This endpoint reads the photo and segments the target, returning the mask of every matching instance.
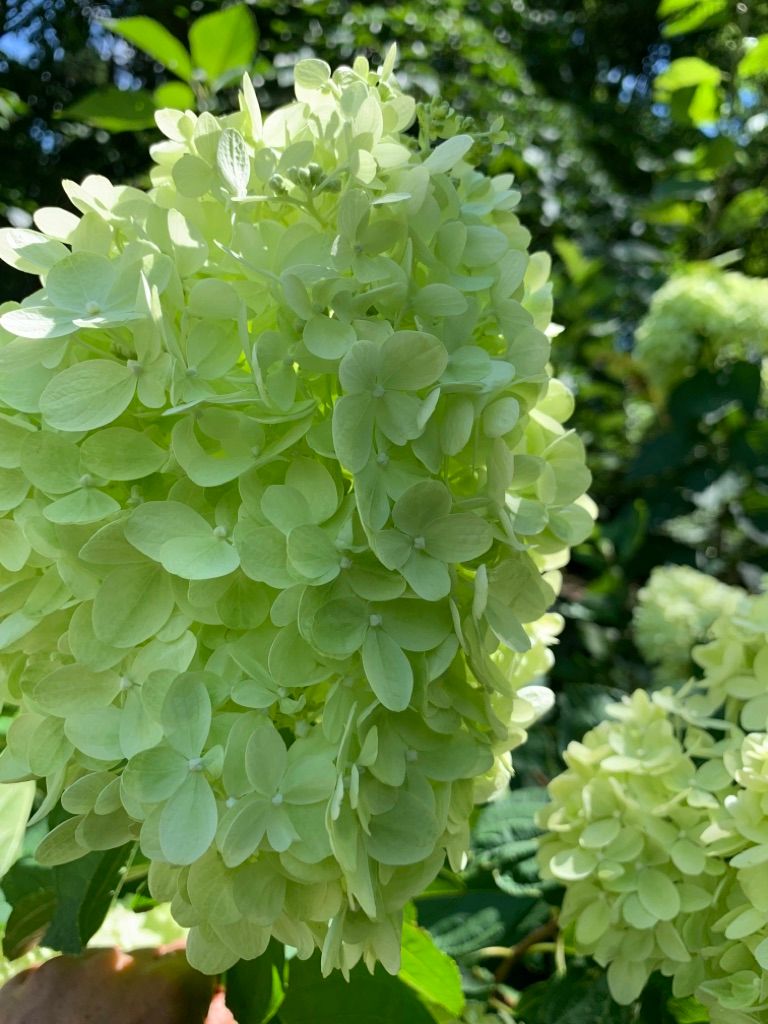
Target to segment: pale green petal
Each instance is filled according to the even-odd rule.
[[[390,711],[402,711],[407,707],[411,698],[413,687],[413,671],[407,657],[391,637],[380,628],[370,628],[362,648],[363,667],[368,681],[377,698]]]
[[[217,825],[217,810],[215,798],[208,782],[200,772],[191,772],[179,788],[164,806],[159,823],[160,843],[163,853],[172,864],[191,864],[209,848],[215,837]]]

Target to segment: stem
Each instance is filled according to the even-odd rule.
[[[532,947],[555,937],[558,932],[558,924],[555,918],[551,919],[532,931],[515,945],[506,950],[504,958],[497,968],[494,975],[495,979],[498,984],[505,982],[512,968]]]

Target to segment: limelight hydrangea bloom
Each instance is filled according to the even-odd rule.
[[[364,59],[334,72],[315,59],[296,67],[296,101],[263,119],[247,77],[238,112],[225,117],[164,110],[149,193],[94,177],[64,186],[78,214],[47,208],[35,215],[38,230],[1,233],[4,258],[41,279],[41,288],[0,319],[0,470],[1,658],[3,697],[19,706],[0,763],[0,779],[46,779],[45,814],[59,799],[70,816],[44,840],[38,857],[51,864],[137,839],[151,863],[150,888],[189,932],[188,956],[210,973],[261,953],[273,935],[305,957],[321,947],[324,969],[348,969],[361,958],[397,970],[402,909],[449,861],[458,867],[467,849],[471,808],[509,778],[509,753],[550,699],[538,683],[557,624],[545,619],[571,546],[589,534],[592,516],[583,446],[565,426],[573,400],[548,369],[551,303],[545,258],[529,255],[510,175],[490,179],[471,166],[472,137],[459,135],[425,150],[407,133],[416,109],[393,77],[393,53],[374,74]]]
[[[542,812],[541,823],[548,831],[540,847],[542,873],[567,886],[561,923],[572,927],[575,945],[608,967],[608,981],[615,999],[627,1004],[637,997],[654,969],[672,977],[676,996],[694,995],[708,1008],[712,1024],[767,1024],[768,1014],[768,596],[743,596],[737,608],[715,621],[710,641],[694,648],[693,657],[705,674],[676,691],[638,692],[609,709],[609,718],[566,751],[567,770],[550,784],[551,803]]]
[[[663,395],[698,365],[717,366],[731,360],[757,355],[768,357],[768,281],[749,277],[737,272],[709,267],[674,276],[653,295],[649,311],[637,328],[634,355],[651,383]]]
[[[692,669],[691,648],[699,641],[704,639],[712,623],[722,614],[734,611],[744,595],[744,591],[736,587],[731,587],[689,566],[663,566],[654,568],[647,583],[639,591],[633,613],[632,622],[635,641],[645,661],[654,667],[657,680],[661,683],[681,683],[687,679]]]

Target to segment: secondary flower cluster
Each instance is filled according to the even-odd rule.
[[[662,397],[686,375],[688,368],[701,365],[712,367],[737,359],[768,355],[768,281],[748,277],[735,271],[721,271],[713,266],[680,274],[667,281],[653,296],[648,314],[638,326],[634,354],[652,385]]]
[[[609,709],[609,718],[566,751],[567,770],[550,784],[551,802],[541,814],[541,825],[550,831],[541,842],[540,861],[544,877],[559,879],[567,888],[561,923],[572,926],[575,945],[607,967],[611,994],[621,1003],[633,1002],[655,969],[672,978],[676,996],[694,996],[707,1006],[712,1024],[767,1024],[768,1015],[768,596],[743,596],[738,606],[715,622],[709,641],[694,648],[692,657],[705,674],[679,687],[648,694],[641,690]]]
[[[687,566],[661,566],[653,569],[647,583],[638,593],[632,619],[634,638],[643,659],[654,668],[655,677],[658,683],[674,684],[685,681],[692,672],[691,650],[694,645],[705,638],[710,626],[719,616],[734,611],[744,596],[744,590],[727,585],[714,578]]]
[[[0,252],[11,265],[41,278],[41,290],[3,311],[0,351],[0,664],[4,699],[19,706],[0,763],[1,779],[45,778],[48,794],[39,816],[60,802],[70,816],[44,840],[38,856],[51,864],[137,839],[151,863],[150,887],[189,931],[191,962],[211,972],[262,952],[272,934],[306,956],[321,946],[326,971],[364,959],[397,970],[402,907],[437,875],[446,855],[457,866],[465,853],[471,807],[509,777],[509,753],[550,699],[548,690],[531,683],[545,665],[552,624],[536,625],[552,601],[569,547],[589,534],[592,518],[582,444],[564,424],[573,400],[548,369],[550,302],[547,260],[529,255],[510,175],[489,178],[471,166],[472,137],[460,134],[425,150],[408,133],[416,107],[393,78],[393,53],[375,73],[362,58],[334,72],[317,59],[296,66],[296,100],[263,120],[247,77],[239,111],[226,117],[162,110],[150,193],[95,177],[64,187],[78,214],[50,208],[37,211],[37,231],[1,231]]]

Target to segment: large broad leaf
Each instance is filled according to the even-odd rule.
[[[245,5],[239,5],[199,17],[189,30],[190,49],[195,67],[203,71],[209,83],[216,87],[230,79],[233,75],[246,69],[254,59],[258,38],[256,25],[252,16]]]
[[[43,945],[67,953],[78,954],[99,928],[111,904],[122,875],[122,870],[130,855],[133,846],[129,844],[119,848],[101,852],[95,852],[71,863],[53,868],[52,877],[57,900],[55,912],[43,939]]]
[[[39,944],[55,913],[57,900],[53,879],[52,869],[42,867],[29,858],[23,858],[16,862],[3,879],[3,896],[11,908],[3,933],[2,950],[4,956],[12,960],[28,952]]]
[[[742,77],[753,77],[768,74],[768,34],[763,34],[757,38],[756,43],[740,61],[738,67],[738,74]],[[718,0],[722,7],[726,8],[726,0]]]
[[[307,961],[292,960],[286,998],[280,1009],[281,1024],[358,1024],[391,1024],[396,1021],[411,1024],[433,1024],[435,1018],[418,998],[411,988],[398,978],[390,976],[379,966],[372,976],[361,964],[351,971],[348,983],[338,971],[325,978],[321,975],[319,957],[315,956]]]
[[[274,1018],[285,998],[283,982],[284,962],[284,946],[272,940],[267,950],[261,956],[249,961],[242,960],[226,972],[226,1003],[239,1024],[266,1024]]]
[[[620,1006],[613,1001],[609,993],[604,973],[595,967],[581,968],[572,966],[565,976],[552,978],[529,987],[524,991],[518,1007],[520,1018],[528,1024],[592,1024],[627,1024],[635,1019],[635,1008]]]
[[[186,82],[191,82],[193,75],[191,58],[183,44],[158,22],[151,18],[142,16],[121,19],[110,19],[105,22],[106,28],[120,35],[148,55],[157,61]]]
[[[671,37],[689,33],[718,23],[728,16],[728,5],[727,0],[662,0],[657,11],[659,17],[665,19],[662,28],[662,36]]]
[[[71,863],[51,868],[43,867],[28,859],[19,860],[3,880],[3,894],[12,907],[3,938],[3,954],[12,960],[39,945],[71,954],[79,953],[99,928],[111,904],[133,847],[129,845],[103,852],[93,852]]]
[[[67,120],[81,121],[112,133],[128,131],[136,131],[154,126],[155,103],[151,94],[144,90],[123,90],[113,86],[107,86],[89,93],[81,99],[62,110],[58,117]]]
[[[654,81],[654,89],[660,97],[667,95],[680,89],[695,87],[703,84],[712,85],[718,85],[722,78],[722,73],[720,69],[698,57],[682,57],[671,62],[665,71],[658,75]]]
[[[464,1007],[464,997],[461,985],[461,977],[456,963],[437,947],[427,931],[407,922],[403,927],[402,944],[402,959],[399,977],[418,993],[425,1002],[442,1007],[454,1016],[460,1015]]]
[[[21,851],[26,825],[35,795],[35,782],[29,781],[0,786],[0,880],[7,873]]]

